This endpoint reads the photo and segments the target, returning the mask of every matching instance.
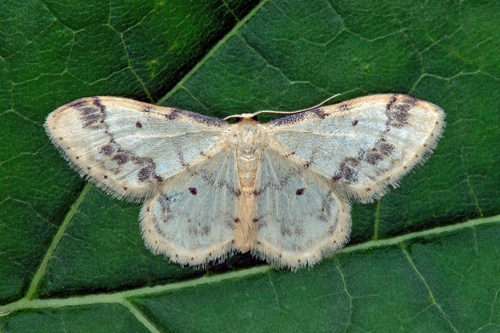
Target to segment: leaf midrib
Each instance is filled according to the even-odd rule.
[[[152,287],[143,287],[120,292],[95,294],[83,296],[75,296],[67,298],[35,299],[29,299],[27,296],[17,301],[0,307],[0,316],[16,311],[29,308],[53,308],[69,306],[109,303],[115,303],[122,304],[132,297],[152,295],[163,293],[169,291],[176,290],[233,279],[240,279],[253,275],[266,273],[273,269],[271,265],[263,265],[256,267],[229,272],[208,277],[202,277],[186,281],[165,284]],[[335,254],[342,254],[369,249],[385,247],[400,244],[400,245],[407,241],[428,236],[441,234],[488,224],[500,223],[500,215],[490,217],[474,219],[461,223],[442,227],[438,227],[382,240],[374,240],[346,247]],[[43,276],[44,272],[41,269],[47,267],[41,265],[35,276]],[[33,282],[31,287],[36,289],[37,286]],[[87,193],[88,189],[86,187],[82,193]]]
[[[255,7],[241,20],[218,42],[215,45],[201,60],[197,62],[195,66],[178,82],[172,89],[156,102],[157,105],[162,105],[172,96],[179,90],[183,88],[185,83],[189,80],[189,78],[197,72],[203,65],[207,63],[210,58],[232,37],[237,34],[240,29],[269,1],[267,0],[263,0]]]

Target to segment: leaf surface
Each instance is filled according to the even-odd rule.
[[[187,3],[180,1],[80,2],[31,1],[0,2],[0,329],[6,331],[110,330],[129,331],[254,331],[453,331],[498,330],[500,315],[496,302],[500,283],[500,144],[500,35],[497,16],[500,6],[496,1],[455,1],[424,3],[417,1],[212,1]],[[278,271],[244,254],[201,272],[175,265],[145,249],[138,223],[139,205],[113,199],[80,179],[51,145],[43,130],[44,117],[57,107],[83,96],[108,95],[128,97],[220,117],[266,109],[295,110],[309,107],[339,92],[341,101],[372,93],[403,92],[435,103],[445,109],[448,125],[434,154],[424,166],[406,176],[399,187],[372,205],[353,204],[353,229],[349,246],[308,271]],[[258,118],[264,123],[272,116]]]

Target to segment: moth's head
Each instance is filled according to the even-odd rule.
[[[263,114],[269,113],[270,114],[285,114],[285,115],[297,113],[301,112],[305,112],[303,110],[299,111],[288,112],[278,111],[265,110],[263,111],[258,111],[254,113],[247,113],[235,115],[228,116],[223,120],[234,119],[236,120],[234,122],[239,124],[239,125],[255,123],[258,123],[258,115]]]
[[[226,120],[230,119],[229,120],[230,123],[236,123],[239,125],[247,125],[245,124],[254,125],[260,122],[258,120],[255,112],[254,114],[245,113],[245,114],[232,115],[225,118],[223,119]]]
[[[247,113],[235,115],[232,115],[225,118],[222,120],[226,120],[234,118],[235,118],[237,123],[238,122],[244,121],[249,119],[255,121],[256,119],[256,115],[261,112],[257,112],[255,113]]]

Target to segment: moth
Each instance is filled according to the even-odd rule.
[[[114,197],[144,202],[140,215],[142,234],[146,244],[155,254],[164,254],[174,262],[199,268],[212,261],[221,261],[236,252],[248,252],[275,265],[293,270],[312,265],[347,243],[351,228],[350,202],[354,200],[365,203],[372,202],[385,194],[389,186],[396,187],[402,177],[429,157],[445,127],[445,114],[441,108],[429,102],[402,94],[385,94],[361,97],[334,105],[317,107],[292,113],[264,124],[255,120],[257,113],[232,116],[238,122],[231,124],[226,121],[179,109],[152,105],[124,98],[108,97],[91,97],[79,99],[55,110],[46,118],[45,129],[52,142],[80,175],[86,178]]]

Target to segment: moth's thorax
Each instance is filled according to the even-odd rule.
[[[263,126],[256,121],[250,118],[244,118],[239,122],[232,126],[230,138],[231,144],[236,151],[237,159],[237,165],[239,173],[240,184],[244,193],[250,191],[252,193],[259,160],[265,141],[266,132]]]

